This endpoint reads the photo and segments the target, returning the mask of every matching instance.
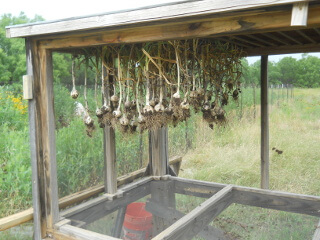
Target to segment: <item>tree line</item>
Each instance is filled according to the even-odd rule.
[[[5,33],[5,27],[11,25],[30,23],[45,20],[40,16],[36,16],[30,20],[23,12],[18,16],[13,16],[10,14],[5,14],[0,17],[0,85],[8,84],[21,83],[22,77],[26,72],[25,43],[23,39],[7,39]],[[320,87],[320,58],[306,54],[303,54],[301,59],[296,59],[292,57],[285,57],[277,62],[273,62],[269,61],[268,69],[269,73],[269,80],[270,84],[290,84],[296,87],[307,88],[315,88]],[[71,85],[71,57],[69,54],[53,53],[54,77],[55,82],[65,85]],[[250,65],[246,59],[242,60],[243,69],[242,82],[244,86],[260,86],[260,60]],[[90,78],[92,82],[89,80],[88,84],[93,84],[94,78]],[[80,70],[79,76],[80,80],[83,74]],[[81,85],[81,80],[79,82]]]

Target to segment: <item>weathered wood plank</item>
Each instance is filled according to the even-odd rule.
[[[234,196],[233,201],[240,204],[271,209],[308,215],[320,217],[320,197],[307,195],[297,194],[275,191],[242,187],[234,187]]]
[[[275,191],[245,187],[237,186],[233,186],[233,202],[245,205],[271,209],[283,211],[303,214],[320,217],[320,196],[314,196]],[[188,194],[194,192],[198,193],[202,192],[208,196],[208,192],[211,185],[213,193],[214,192],[228,185],[225,184],[220,184],[208,182],[192,180],[169,176],[168,178],[175,181],[176,192],[182,192],[183,195],[183,189],[187,189],[190,187]]]
[[[151,175],[156,176],[162,176],[167,174],[168,172],[168,134],[167,136],[168,129],[167,127],[163,127],[158,129],[149,131],[149,143],[150,159],[149,159],[151,170]]]
[[[150,212],[153,216],[157,216],[165,219],[173,223],[174,222],[185,216],[185,214],[175,209],[171,208],[164,207],[161,203],[156,203],[151,201],[147,201],[146,206],[146,210]],[[211,226],[207,226],[207,227],[200,232],[199,232],[198,236],[209,240],[222,240],[226,239],[222,230]]]
[[[86,17],[76,18],[40,23],[17,26],[13,26],[7,27],[7,37],[22,37],[46,34],[69,32],[73,31],[86,30],[134,24],[139,23],[148,23],[163,20],[170,20],[174,21],[183,17],[197,17],[210,14],[225,13],[229,12],[268,7],[287,4],[298,3],[303,2],[303,0],[262,0],[258,1],[254,0],[235,0],[231,1],[219,0],[204,0],[200,1],[186,1],[179,3],[170,3],[165,5],[132,10]]]
[[[296,29],[290,25],[291,15],[291,10],[286,11],[268,12],[262,14],[234,17],[223,17],[215,19],[196,19],[192,21],[184,22],[176,22],[173,24],[161,24],[153,26],[146,26],[133,28],[121,29],[106,31],[91,32],[86,34],[76,34],[68,37],[64,36],[51,37],[47,40],[41,40],[40,47],[52,49],[75,47],[94,46],[102,44],[139,42],[156,41],[175,39],[199,37],[215,37],[253,33],[290,30]],[[309,9],[308,24],[309,27],[320,27],[320,17],[318,13],[320,9],[319,5]]]
[[[197,207],[188,214],[183,217],[173,224],[168,228],[153,238],[153,240],[162,240],[166,239],[170,240],[179,239],[191,239],[203,229],[217,216],[226,208],[232,203],[232,186],[227,186]]]
[[[76,193],[64,197],[59,200],[59,208],[62,209],[85,200],[91,197],[96,196],[104,191],[104,185],[98,185]],[[31,208],[13,215],[8,216],[0,219],[0,231],[3,231],[21,224],[29,221],[33,220],[33,208]],[[135,179],[143,177],[145,172],[146,168],[141,168],[143,169],[138,170],[126,175],[119,177],[117,180],[118,187],[123,186],[121,185],[127,184],[135,180]],[[179,157],[173,157],[169,162],[172,166],[181,165],[182,158],[178,156]]]
[[[292,26],[307,26],[308,13],[308,9],[309,3],[307,2],[299,2],[301,3],[297,3],[293,4],[292,12],[291,25]]]
[[[113,235],[112,233],[113,237],[115,237],[120,238],[121,236],[122,229],[125,216],[127,207],[123,207],[119,209],[117,215],[114,228],[113,231]]]
[[[270,47],[260,48],[250,49],[246,50],[247,55],[250,56],[272,55],[282,54],[297,53],[304,53],[315,52],[319,52],[320,46],[320,44],[318,43],[316,44],[306,44],[298,46],[296,45],[292,45],[275,47],[269,48]]]
[[[122,239],[112,237],[110,236],[104,235],[94,232],[90,231],[80,228],[72,226],[67,224],[60,227],[59,231],[64,234],[69,235],[76,238],[76,239],[85,240],[93,240],[91,239],[100,240],[120,240]]]
[[[115,137],[115,133],[114,129],[110,126],[105,126],[104,131],[104,156],[105,168],[104,172],[105,174],[104,178],[105,192],[108,193],[112,194],[116,192],[117,190],[117,179],[116,158],[116,150]]]
[[[14,215],[13,218],[6,219],[4,222],[6,226],[2,226],[0,218],[0,231],[5,229],[10,228],[10,225],[18,225],[25,222],[33,215],[34,223],[34,240],[40,240],[43,234],[41,231],[41,213],[40,190],[40,186],[38,177],[39,171],[38,171],[39,151],[39,144],[37,143],[39,140],[39,134],[37,133],[38,129],[36,129],[38,118],[37,120],[36,100],[32,97],[28,102],[29,124],[29,130],[30,146],[31,158],[32,180],[32,188],[33,204],[33,208],[20,213]],[[32,42],[30,39],[26,39],[26,60],[27,74],[32,76],[32,81],[34,81],[33,74],[33,57],[34,51]],[[31,88],[33,96],[34,89],[33,82]]]
[[[320,240],[320,222],[319,220],[319,224],[318,224],[314,234],[312,240]]]
[[[188,179],[177,177],[169,177],[169,179],[174,180],[175,180],[175,192],[179,194],[187,195],[205,198],[208,198],[219,191],[227,185],[223,184],[220,184],[202,181],[196,180]]]
[[[261,188],[265,189],[269,189],[269,112],[268,107],[269,109],[268,102],[268,55],[263,55],[261,58]]]

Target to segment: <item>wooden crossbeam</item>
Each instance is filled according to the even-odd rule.
[[[167,220],[171,222],[174,222],[185,216],[185,214],[175,209],[166,207],[164,206],[160,203],[156,203],[152,201],[147,201],[146,206],[146,210],[150,212],[153,216],[157,216]],[[203,230],[199,232],[198,236],[205,239],[210,240],[222,240],[226,239],[224,233],[221,229],[213,227],[214,226],[208,226],[203,229]]]
[[[313,43],[317,43],[317,42],[302,31],[301,30],[297,30],[297,31],[299,34],[310,42]]]
[[[296,43],[297,44],[302,45],[303,43],[299,41],[295,38],[292,37],[285,33],[281,31],[277,32],[284,37]]]
[[[266,37],[274,40],[285,45],[289,45],[291,44],[285,41],[282,41],[284,40],[275,36],[271,33],[260,33],[264,36],[266,36]]]
[[[188,214],[183,217],[166,229],[152,239],[153,240],[176,240],[191,239],[210,223],[213,219],[217,216],[226,208],[231,204],[232,200],[232,186],[227,186],[221,190],[210,198],[197,207]]]
[[[276,191],[267,190],[247,187],[235,186],[233,188],[233,202],[235,203],[252,206],[277,210],[283,211],[303,214],[320,217],[320,196],[315,196],[298,194]],[[168,179],[175,180],[176,193],[185,194],[195,196],[209,196],[210,192],[210,185],[211,187],[211,192],[216,192],[221,189],[228,185],[206,182],[204,181],[188,180],[182,178],[169,176]]]
[[[74,237],[76,237],[76,239],[89,240],[95,239],[96,240],[121,240],[120,238],[116,238],[109,236],[86,230],[81,228],[75,227],[68,224],[67,224],[60,227],[59,231],[64,234],[70,235]]]

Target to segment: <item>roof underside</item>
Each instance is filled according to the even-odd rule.
[[[61,51],[70,51],[70,49],[89,47],[113,43],[125,43],[190,38],[209,38],[235,44],[244,49],[249,55],[276,54],[304,52],[320,52],[320,1],[286,0],[235,0],[231,1],[219,0],[195,0],[190,1],[179,2],[133,10],[124,11],[77,18],[32,24],[7,27],[7,36],[39,39],[45,48]],[[292,18],[303,16],[307,19],[307,26],[292,26]],[[298,6],[299,13],[295,16],[293,12],[293,6]],[[307,11],[302,11],[305,6]]]

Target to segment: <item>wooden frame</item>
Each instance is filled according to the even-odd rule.
[[[48,22],[7,27],[7,37],[26,37],[27,55],[27,74],[33,77],[33,99],[29,99],[30,142],[31,141],[33,209],[5,219],[0,219],[0,229],[7,228],[17,223],[32,219],[32,212],[35,225],[35,239],[39,240],[50,235],[57,239],[117,239],[123,219],[126,205],[144,195],[151,194],[151,204],[162,203],[162,207],[177,213],[175,206],[175,193],[209,198],[204,204],[185,216],[173,223],[156,215],[155,224],[165,230],[157,233],[154,239],[185,239],[197,233],[215,217],[232,203],[236,203],[310,215],[320,217],[320,197],[286,193],[184,179],[167,175],[177,175],[181,161],[172,170],[168,163],[168,135],[166,127],[149,132],[149,167],[117,180],[114,131],[110,128],[104,129],[104,146],[105,178],[104,184],[72,195],[58,201],[57,187],[53,96],[53,84],[52,51],[69,52],[86,47],[93,47],[108,44],[129,43],[191,38],[203,38],[228,42],[238,45],[250,56],[263,55],[261,69],[262,96],[261,188],[268,188],[269,175],[268,136],[267,67],[267,55],[274,54],[320,51],[320,1],[294,0],[236,0],[232,1],[218,0],[192,0],[183,2],[160,5],[140,9]],[[121,209],[117,220],[118,226],[114,232],[115,238],[93,233],[72,225],[75,221],[77,226],[84,225],[117,209]],[[58,210],[94,196],[94,198],[60,213]],[[121,188],[119,186],[146,175],[152,175]],[[320,233],[316,231],[315,238]],[[159,194],[158,188],[163,192]]]
[[[152,189],[150,186],[154,183],[165,185],[169,183],[173,186],[172,191],[175,193],[208,198],[206,201],[186,215],[180,213],[177,221],[152,238],[153,240],[168,239],[190,239],[199,233],[216,217],[224,210],[233,203],[264,208],[272,209],[320,217],[320,197],[282,192],[266,190],[201,181],[187,179],[166,175],[162,177],[147,177],[119,189],[120,192],[114,195],[107,194],[83,204],[74,207],[62,214],[66,219],[56,224],[56,228],[65,234],[71,234],[85,240],[97,235],[91,234],[86,230],[69,225],[74,219],[78,219],[80,213],[89,216],[91,210],[93,218],[87,218],[89,223],[98,219],[103,216],[112,212],[137,199],[145,196],[151,193]],[[162,202],[159,208],[177,216],[174,210],[169,206],[164,206]],[[98,234],[99,239],[120,239],[108,236],[101,236]],[[106,211],[102,214],[95,214],[97,208],[100,212],[102,208]],[[155,208],[152,197],[150,201],[151,206]],[[155,211],[155,216],[164,214],[163,213],[157,214]]]

